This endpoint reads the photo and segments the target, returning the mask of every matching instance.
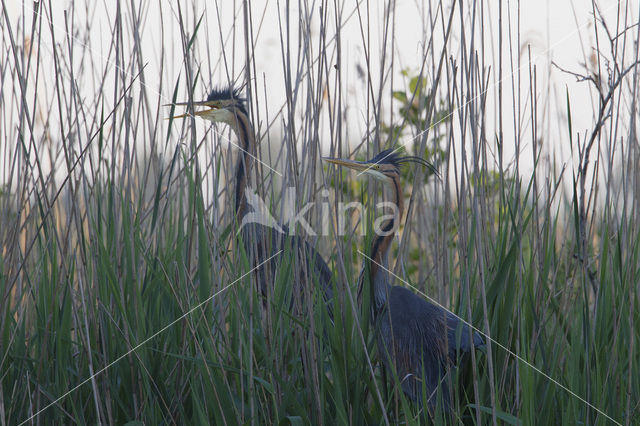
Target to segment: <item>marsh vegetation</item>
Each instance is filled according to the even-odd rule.
[[[414,6],[423,26],[416,29],[417,67],[401,64],[396,33],[403,24],[392,2],[281,2],[266,6],[244,1],[224,9],[216,2],[119,2],[113,9],[80,0],[63,5],[25,1],[14,20],[3,0],[0,22],[0,103],[0,424],[357,424],[445,422],[440,413],[424,413],[401,392],[400,378],[384,383],[372,328],[358,298],[357,282],[378,210],[341,218],[345,232],[338,232],[337,203],[376,202],[384,197],[380,186],[320,162],[323,155],[363,159],[394,147],[436,163],[440,180],[416,167],[406,168],[401,178],[407,214],[390,251],[396,282],[450,309],[485,335],[488,347],[455,372],[454,424],[636,424],[640,422],[640,190],[638,5],[620,1],[612,21],[595,2],[589,4],[591,25],[582,68],[569,70],[560,62],[543,66],[520,30],[519,2],[432,2]],[[234,135],[225,127],[172,118],[183,112],[164,104],[202,99],[214,85],[240,87],[254,123],[258,147],[250,185],[277,219],[314,201],[304,218],[316,229],[329,229],[329,235],[304,236],[326,259],[335,281],[330,317],[315,287],[304,287],[305,305],[291,307],[296,258],[285,252],[265,303],[233,217],[233,176],[238,152]],[[260,39],[273,32],[281,96],[255,63]],[[580,84],[558,87],[552,77],[569,73]],[[593,117],[588,129],[574,128],[576,112]],[[360,62],[344,53],[350,44],[361,50]],[[342,29],[355,24],[359,36],[346,39]]]

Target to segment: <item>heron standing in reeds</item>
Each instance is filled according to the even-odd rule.
[[[414,162],[425,166],[435,172],[433,165],[421,158],[413,156],[403,157],[387,149],[368,161],[357,161],[333,158],[324,158],[328,162],[353,169],[391,186],[395,204],[398,208],[398,214],[383,222],[380,233],[374,237],[360,279],[360,292],[365,283],[369,282],[372,319],[377,335],[378,350],[387,369],[394,367],[404,392],[411,400],[421,402],[425,396],[431,411],[435,408],[438,387],[444,411],[450,411],[451,398],[445,377],[451,366],[455,365],[462,354],[484,345],[482,337],[454,315],[441,307],[425,300],[404,287],[391,285],[388,257],[389,248],[403,214],[403,199],[400,181],[400,168],[403,163]]]
[[[281,264],[285,253],[290,251],[297,256],[292,262],[294,275],[298,285],[293,287],[298,291],[314,281],[322,288],[324,299],[329,300],[332,296],[332,273],[321,256],[309,243],[298,236],[290,236],[287,227],[283,225],[278,226],[284,233],[277,232],[274,228],[252,221],[243,221],[244,216],[250,213],[250,206],[247,200],[247,184],[252,165],[257,157],[257,147],[253,128],[242,97],[237,89],[213,89],[205,101],[192,102],[194,107],[209,107],[203,110],[194,112],[195,115],[215,123],[223,123],[229,125],[236,135],[239,143],[240,152],[235,171],[234,185],[235,203],[235,218],[238,224],[243,224],[240,231],[242,240],[253,268],[278,253],[267,265],[257,269],[258,285],[265,299],[270,286],[275,282],[276,268]],[[189,114],[174,116],[181,119],[190,115]],[[188,101],[172,105],[189,105]]]

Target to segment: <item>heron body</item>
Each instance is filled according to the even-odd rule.
[[[440,307],[425,300],[406,288],[391,285],[392,281],[388,266],[388,252],[403,212],[403,200],[399,176],[400,167],[405,162],[416,162],[434,168],[429,163],[417,157],[401,157],[390,150],[385,150],[367,162],[338,159],[325,159],[332,163],[353,168],[380,180],[391,187],[398,210],[398,215],[386,220],[381,227],[382,231],[373,240],[367,258],[369,276],[365,278],[366,264],[361,275],[360,288],[368,282],[370,286],[372,319],[376,329],[378,350],[384,365],[389,369],[394,368],[405,394],[414,401],[422,401],[422,388],[426,390],[426,399],[432,410],[437,402],[436,391],[440,389],[444,410],[450,409],[450,393],[445,377],[451,366],[455,365],[460,355],[484,344],[481,336],[451,313]]]
[[[471,329],[452,314],[434,304],[422,299],[406,288],[398,286],[389,286],[387,301],[375,319],[378,335],[378,350],[382,355],[382,359],[388,369],[395,367],[396,373],[402,384],[402,389],[409,398],[420,402],[423,380],[428,404],[433,408],[436,402],[436,391],[439,385],[445,409],[449,408],[450,396],[447,382],[444,378],[450,366],[456,363],[460,355],[470,351],[472,346],[482,346],[484,342],[478,333],[472,333],[473,343],[470,342]]]
[[[290,236],[286,226],[277,226],[284,232],[279,232],[276,228],[247,220],[240,229],[240,235],[251,264],[255,268],[260,291],[264,297],[274,283],[277,270],[289,248],[296,258],[293,260],[294,274],[297,283],[296,290],[310,284],[313,279],[321,286],[325,300],[332,298],[332,274],[322,256],[306,241],[298,236]],[[193,102],[193,106],[204,106],[210,109],[194,112],[194,114],[210,121],[228,124],[236,135],[240,146],[240,151],[236,166],[234,182],[235,216],[238,224],[242,223],[242,219],[253,210],[247,201],[248,177],[257,154],[257,149],[253,127],[239,91],[231,88],[215,89],[210,93],[205,101]],[[174,117],[179,118],[188,117],[188,113]],[[188,105],[184,101],[174,105]],[[271,258],[265,265],[257,266]]]
[[[284,258],[286,253],[294,254],[295,258],[290,259],[294,270],[291,275],[297,283],[293,290],[297,292],[309,286],[319,286],[322,290],[325,301],[329,301],[333,297],[332,273],[325,261],[316,249],[308,242],[301,237],[289,234],[286,226],[281,226],[284,232],[279,232],[274,228],[254,223],[250,223],[243,226],[240,233],[245,249],[253,267],[257,267],[262,262],[270,258],[272,259],[265,265],[256,269],[259,284],[262,295],[266,298],[269,290],[275,281],[278,268],[282,267]]]

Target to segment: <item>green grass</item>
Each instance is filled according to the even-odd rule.
[[[457,2],[454,9],[438,2],[424,25],[435,44],[425,43],[424,69],[402,71],[403,81],[378,80],[378,68],[366,66],[362,83],[368,107],[358,111],[371,133],[355,136],[343,132],[352,100],[334,66],[337,42],[311,32],[297,36],[289,27],[319,18],[331,38],[336,32],[332,16],[285,10],[279,30],[284,40],[309,42],[296,71],[288,61],[296,49],[282,42],[282,64],[289,96],[275,116],[260,115],[271,88],[249,59],[233,77],[252,77],[247,88],[260,141],[259,159],[278,170],[281,177],[261,166],[254,187],[275,213],[282,207],[281,186],[295,186],[298,204],[317,199],[320,189],[330,188],[331,234],[314,240],[336,277],[331,320],[318,290],[303,289],[303,304],[292,303],[297,259],[286,246],[266,302],[261,296],[231,208],[233,191],[229,190],[236,149],[223,144],[228,130],[165,119],[181,112],[160,105],[188,98],[185,87],[196,87],[193,97],[231,68],[234,59],[214,52],[218,20],[212,10],[175,10],[169,19],[179,28],[164,28],[165,22],[134,21],[131,9],[70,21],[76,39],[56,39],[42,14],[27,28],[3,17],[0,68],[4,90],[0,115],[0,426],[19,424],[423,424],[428,420],[436,424],[640,424],[640,229],[638,219],[637,69],[628,68],[637,58],[637,34],[628,31],[608,44],[627,42],[616,55],[604,48],[598,56],[604,97],[594,92],[594,122],[585,136],[572,127],[572,95],[568,89],[555,101],[567,118],[543,116],[560,130],[545,130],[535,74],[522,56],[520,68],[498,64],[504,95],[486,87],[483,81],[497,72],[472,39],[446,37],[447,14],[453,13],[453,31],[471,33],[482,9]],[[426,413],[404,397],[397,377],[385,383],[365,293],[359,301],[356,283],[372,236],[362,237],[360,230],[370,230],[379,211],[371,208],[360,218],[348,217],[345,235],[337,235],[336,202],[361,201],[370,207],[387,195],[374,184],[324,166],[320,162],[319,133],[331,154],[363,158],[396,144],[398,137],[411,138],[406,150],[438,162],[440,181],[415,166],[401,172],[409,216],[391,250],[391,267],[404,280],[471,323],[492,342],[453,374],[455,409],[450,420],[441,413]],[[110,62],[95,61],[79,41],[97,22],[112,28]],[[183,50],[160,49],[159,69],[135,42],[157,23]],[[260,21],[257,6],[246,5],[249,25],[237,17],[239,55],[254,51]],[[502,140],[502,119],[494,134],[485,134],[487,121],[499,122],[483,104],[486,95],[499,107],[505,122],[514,121],[514,141]],[[533,146],[533,173],[520,172],[521,153],[510,163],[501,153],[506,144]],[[353,15],[365,33],[378,31],[397,43],[386,22],[369,22],[364,7]],[[574,162],[558,163],[545,148],[563,138],[569,140]],[[502,57],[521,53],[504,22],[500,30]],[[69,82],[82,79],[94,96],[84,98]],[[355,154],[348,151],[347,137],[365,141]],[[389,76],[400,66],[384,51]],[[320,223],[320,209],[309,212],[310,223]],[[502,111],[508,97],[519,111]],[[160,73],[158,87],[149,82],[154,71]],[[38,52],[24,49],[27,37]],[[282,122],[281,134],[267,126]],[[474,31],[486,34],[485,23]],[[53,74],[47,65],[56,58]]]
[[[335,324],[331,324],[319,299],[304,315],[288,309],[293,275],[287,262],[279,268],[270,305],[264,307],[255,289],[253,274],[233,232],[211,232],[199,189],[192,181],[176,198],[186,201],[184,209],[177,203],[163,207],[162,221],[140,220],[144,213],[112,183],[97,191],[96,205],[87,207],[87,220],[72,254],[62,257],[49,219],[44,221],[19,283],[3,272],[0,283],[5,293],[13,286],[3,310],[1,376],[6,424],[20,422],[53,403],[39,416],[40,422],[121,423],[143,418],[145,423],[379,423],[383,417],[374,389],[378,386],[391,421],[419,421],[415,408],[401,397],[401,392],[384,391],[378,367],[372,377],[367,355],[375,367],[377,358],[366,310],[353,310],[342,287],[334,304]],[[632,342],[640,319],[633,307],[640,273],[637,266],[639,235],[626,235],[626,250],[620,241],[621,230],[602,229],[603,247],[597,266],[597,294],[593,294],[573,254],[575,242],[557,242],[557,216],[541,223],[541,234],[533,228],[533,209],[506,193],[497,207],[504,212],[495,229],[495,244],[487,245],[485,278],[488,319],[492,338],[521,359],[493,344],[494,388],[498,420],[513,424],[584,422],[606,424],[606,419],[563,388],[567,388],[620,422],[631,397],[638,394],[640,360]],[[476,407],[482,422],[490,421],[492,409],[486,355],[477,353],[477,365],[459,374],[456,419],[473,422]],[[451,269],[449,282],[460,282],[461,275],[469,274],[470,300],[478,300],[478,269],[473,258]],[[361,258],[349,251],[348,283],[355,301],[355,279]],[[472,302],[473,324],[483,331],[482,305]],[[464,317],[466,297],[462,286],[452,293]],[[471,382],[478,382],[477,403]]]

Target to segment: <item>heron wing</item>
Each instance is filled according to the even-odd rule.
[[[282,233],[273,228],[255,223],[251,223],[244,226],[242,230],[242,236],[247,248],[255,247],[255,255],[251,256],[254,267],[274,254],[280,252],[278,256],[273,257],[269,264],[261,266],[257,272],[259,279],[262,294],[266,296],[266,286],[273,284],[278,269],[285,253],[296,253],[296,260],[294,264],[298,271],[295,275],[300,279],[299,284],[303,286],[319,284],[322,289],[325,300],[330,300],[333,294],[332,273],[328,266],[318,251],[304,239],[299,236],[290,236],[286,225],[281,225]],[[288,252],[285,248],[290,245],[292,251]]]
[[[382,336],[386,341],[387,348],[393,346],[395,367],[405,393],[414,400],[419,400],[423,383],[431,406],[435,403],[435,391],[440,386],[442,399],[448,407],[449,395],[447,383],[443,379],[447,370],[447,352],[445,338],[445,318],[437,306],[429,303],[406,288],[400,287],[393,287],[390,293],[388,307],[389,311],[382,311],[381,323],[386,323],[388,336]],[[386,327],[381,326],[381,333]]]
[[[469,352],[472,348],[484,346],[484,342],[479,333],[473,332],[470,326],[466,324],[453,314],[440,308],[446,315],[447,327],[448,349],[449,357],[452,362],[456,363],[460,355]]]

